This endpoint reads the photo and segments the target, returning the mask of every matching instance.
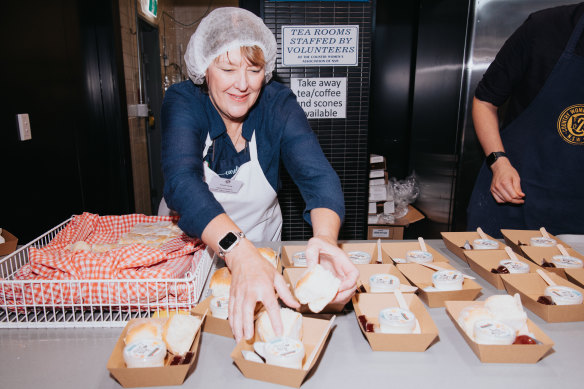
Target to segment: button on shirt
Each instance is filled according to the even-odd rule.
[[[211,102],[209,97],[189,80],[169,87],[165,95],[162,108],[162,167],[165,180],[164,197],[169,207],[181,215],[179,225],[187,234],[200,237],[209,222],[224,211],[213,195],[204,181],[203,154],[207,133],[215,143],[215,157],[220,152],[222,161],[238,160],[238,154],[233,146],[225,143],[229,140],[223,120]],[[319,143],[294,95],[290,89],[272,80],[264,89],[243,124],[242,137],[249,141],[255,131],[259,160],[263,173],[274,190],[278,191],[280,160],[298,187],[306,204],[304,219],[310,223],[310,210],[316,208],[327,208],[333,210],[344,220],[344,201],[339,178],[322,152]],[[210,166],[216,173],[221,173],[222,167]]]

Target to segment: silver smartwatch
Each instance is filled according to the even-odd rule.
[[[218,241],[218,250],[217,254],[219,257],[224,259],[226,254],[233,250],[246,235],[242,232],[236,232],[230,231]]]

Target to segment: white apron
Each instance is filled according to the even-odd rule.
[[[238,172],[230,179],[244,183],[237,193],[212,192],[215,198],[222,206],[226,213],[245,234],[248,239],[255,242],[280,240],[282,224],[282,216],[276,193],[266,178],[260,165],[257,154],[257,146],[254,132],[251,140],[248,144],[250,155],[250,160],[239,167]],[[214,177],[219,176],[204,163],[205,180],[209,185]],[[157,214],[167,216],[170,212],[163,198]],[[208,134],[202,158],[205,157],[212,142]]]

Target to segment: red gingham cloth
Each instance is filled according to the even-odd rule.
[[[78,304],[89,301],[93,304],[117,304],[162,302],[169,299],[186,300],[188,296],[180,296],[194,288],[185,282],[166,281],[183,278],[187,272],[194,273],[205,247],[203,243],[184,234],[166,243],[158,249],[138,244],[134,244],[102,253],[82,251],[72,252],[66,248],[70,244],[83,240],[90,245],[96,243],[117,243],[121,235],[128,232],[136,223],[154,223],[160,221],[177,221],[172,217],[149,216],[138,214],[115,216],[101,216],[89,213],[73,217],[64,229],[60,231],[50,243],[41,249],[30,247],[29,252],[29,263],[21,267],[14,276],[14,280],[94,280],[86,283],[26,283],[24,288],[13,286],[0,291],[0,300],[17,304]],[[108,282],[104,280],[119,280],[121,279],[135,280],[146,279],[155,279],[163,282]]]

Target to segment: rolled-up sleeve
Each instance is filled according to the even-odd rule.
[[[323,152],[316,136],[309,124],[304,112],[297,102],[295,97],[291,92],[283,98],[283,102],[279,107],[277,117],[282,118],[280,122],[284,127],[282,132],[281,155],[283,163],[294,182],[298,187],[306,205],[303,216],[306,221],[311,224],[310,215],[310,210],[317,208],[327,208],[337,213],[343,222],[345,211],[344,199],[339,177],[330,164]]]
[[[187,235],[201,237],[203,231],[209,222],[224,211],[213,195],[204,181],[203,153],[204,145],[204,135],[206,119],[204,113],[203,101],[197,98],[192,92],[193,87],[187,87],[183,84],[178,84],[168,89],[165,95],[161,111],[162,131],[161,151],[162,167],[165,182],[164,187],[164,197],[169,207],[180,214],[179,226]]]

